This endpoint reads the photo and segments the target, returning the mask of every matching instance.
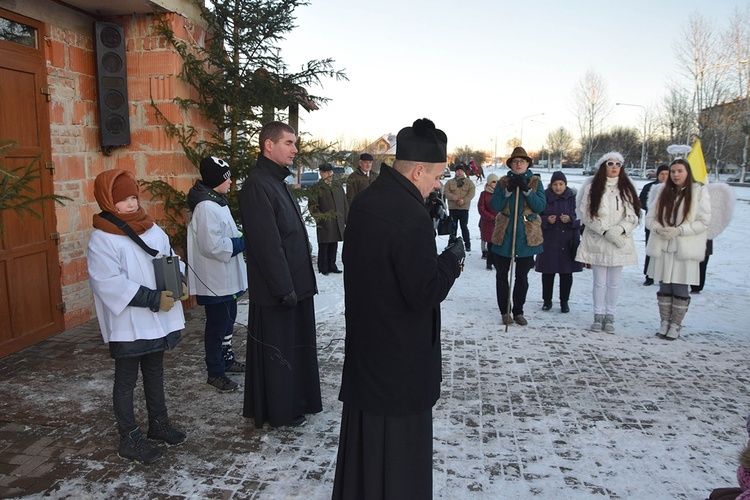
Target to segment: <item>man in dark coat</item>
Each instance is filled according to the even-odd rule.
[[[348,203],[343,189],[339,181],[333,179],[333,167],[327,163],[319,166],[321,179],[315,186],[309,198],[309,209],[316,220],[317,237],[319,250],[318,257],[318,269],[321,274],[326,275],[330,273],[341,273],[336,264],[338,242],[343,240],[346,219],[348,214]]]
[[[273,427],[303,425],[306,420],[304,415],[322,411],[316,343],[315,319],[313,297],[317,291],[307,232],[295,196],[284,180],[290,173],[288,168],[297,152],[295,130],[282,122],[269,122],[260,131],[260,155],[256,164],[243,184],[239,197],[247,261],[250,306],[248,324],[247,368],[246,372],[243,416],[254,419],[256,427],[261,428],[266,420]]]
[[[360,154],[358,168],[353,173],[348,176],[347,181],[346,193],[348,203],[351,204],[356,194],[362,191],[371,185],[378,176],[378,173],[372,171],[372,166],[374,159],[372,155],[368,153]]]
[[[460,238],[438,256],[434,228],[424,200],[438,185],[446,164],[446,137],[430,120],[422,119],[398,132],[396,159],[393,168],[384,166],[377,180],[354,199],[347,222],[343,251],[346,321],[346,345],[340,399],[344,402],[333,499],[392,498],[429,499],[432,494],[432,408],[439,397],[441,377],[440,306],[460,272],[465,254]]]

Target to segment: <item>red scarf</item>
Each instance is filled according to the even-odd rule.
[[[136,212],[128,213],[118,213],[115,207],[115,202],[112,198],[112,189],[115,179],[121,175],[125,175],[131,177],[133,182],[137,182],[135,176],[128,171],[121,169],[114,169],[103,172],[96,177],[94,187],[94,196],[101,210],[109,212],[127,223],[138,235],[142,234],[152,227],[154,223],[148,216],[140,205]],[[125,233],[112,223],[103,218],[98,213],[93,216],[93,227],[112,234],[125,235]]]

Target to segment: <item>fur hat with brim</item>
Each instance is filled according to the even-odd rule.
[[[506,163],[509,167],[514,158],[521,158],[527,160],[531,166],[533,162],[532,158],[529,156],[524,148],[519,146],[514,149],[510,157],[506,161]]]
[[[616,151],[612,151],[605,154],[599,158],[596,163],[596,167],[599,168],[607,161],[612,160],[618,161],[622,164],[624,164],[624,158],[621,153]]]

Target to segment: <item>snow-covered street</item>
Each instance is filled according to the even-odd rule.
[[[734,187],[737,200],[731,225],[715,240],[704,292],[693,296],[680,339],[670,343],[654,336],[658,323],[655,286],[643,287],[644,228],[635,231],[640,265],[625,268],[614,335],[587,331],[592,319],[590,270],[575,274],[569,314],[561,314],[556,295],[553,310],[542,312],[541,276],[532,270],[525,313],[529,326],[511,325],[506,333],[495,301],[494,272],[487,271],[481,256],[476,206],[470,210],[473,251],[467,257],[465,270],[442,306],[443,392],[434,410],[434,496],[440,498],[537,498],[704,499],[714,487],[735,486],[736,455],[747,440],[744,420],[750,409],[748,311],[750,188]],[[342,276],[319,276],[316,315],[324,412],[310,416],[304,428],[257,429],[241,416],[242,393],[220,394],[205,385],[202,336],[203,312],[199,306],[190,311],[182,343],[166,357],[167,394],[173,424],[189,433],[187,444],[165,450],[163,459],[150,467],[125,462],[117,457],[117,437],[111,409],[112,364],[94,321],[0,360],[0,497],[23,495],[58,498],[330,498],[336,458],[341,406],[337,399],[343,356],[344,316]],[[244,328],[236,328],[235,349],[244,356]],[[570,187],[579,187],[585,178],[575,170],[567,172]],[[145,420],[142,396],[136,396],[138,416]],[[445,247],[448,237],[438,237],[438,249]],[[545,186],[552,174],[541,170]],[[638,192],[646,181],[635,179]]]

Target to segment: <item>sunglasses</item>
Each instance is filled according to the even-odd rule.
[[[607,161],[606,164],[607,167],[611,167],[615,166],[619,168],[620,167],[622,166],[622,163],[618,161],[619,162],[611,161]]]

